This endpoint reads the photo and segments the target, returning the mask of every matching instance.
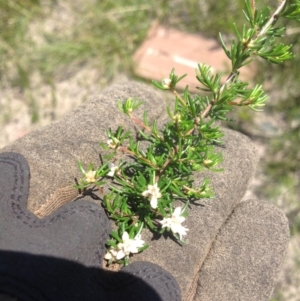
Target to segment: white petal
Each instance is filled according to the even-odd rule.
[[[145,241],[141,239],[141,235],[139,235],[135,237],[134,242],[136,247],[139,248],[143,247],[145,243]]]
[[[152,196],[150,203],[150,204],[153,209],[156,209],[157,207],[157,198],[153,197]]]
[[[160,192],[159,191],[156,195],[157,198],[161,198],[161,196],[162,196]]]
[[[114,177],[114,171],[111,171],[107,173],[107,176],[112,177]]]
[[[185,221],[185,218],[181,216],[175,217],[171,216],[173,217],[171,218],[173,223],[181,224],[182,223]]]
[[[118,251],[118,252],[116,256],[116,259],[119,260],[125,257],[126,255],[123,250],[122,250]]]
[[[136,246],[138,249],[143,247],[145,243],[145,241],[143,240],[141,240],[137,242],[136,245]]]
[[[180,216],[181,212],[181,207],[176,207],[172,215],[175,216]]]
[[[124,242],[125,242],[129,240],[129,234],[125,231],[122,236],[123,243]]]
[[[115,164],[111,162],[109,162],[108,165],[108,166],[111,170],[114,166],[115,168]]]
[[[173,229],[172,230],[173,233],[178,233],[178,234],[181,240],[182,238],[182,236],[187,234],[186,232],[189,230],[181,225],[177,225],[176,229],[174,229],[176,231],[173,231]]]
[[[153,193],[152,192],[154,186],[150,184],[147,186],[148,188],[149,193]]]
[[[108,260],[112,259],[112,254],[108,252],[108,254],[107,252],[104,257],[107,261]]]
[[[138,248],[136,246],[132,245],[131,244],[129,252],[132,253],[138,253]]]
[[[166,227],[170,228],[172,224],[172,222],[170,218],[165,218],[161,221],[158,222],[162,224],[162,228]]]
[[[148,190],[145,191],[141,194],[143,195],[141,196],[148,197],[150,193],[149,192]]]
[[[182,216],[181,215],[178,219],[179,224],[180,223],[183,223],[184,222],[186,218]]]

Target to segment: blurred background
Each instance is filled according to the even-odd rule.
[[[59,119],[78,105],[88,100],[90,96],[100,91],[113,83],[132,79],[151,85],[150,81],[139,77],[134,72],[133,55],[146,38],[151,25],[155,21],[167,28],[171,28],[217,40],[220,31],[228,41],[232,37],[234,21],[240,29],[245,22],[242,11],[244,4],[244,0],[228,1],[180,0],[44,0],[0,0],[0,147],[7,145],[27,133]],[[225,125],[247,134],[255,143],[261,156],[256,176],[247,195],[271,202],[283,210],[289,219],[291,239],[285,264],[272,298],[273,301],[295,301],[300,299],[300,156],[299,148],[300,142],[300,56],[300,25],[295,22],[288,22],[286,35],[283,39],[286,44],[294,44],[293,51],[296,56],[294,60],[280,65],[272,65],[261,60],[256,60],[256,70],[255,81],[262,84],[269,95],[269,99],[263,113],[257,113],[244,109],[237,110],[232,117],[236,122]],[[257,7],[268,5],[275,8],[277,1],[260,0]]]

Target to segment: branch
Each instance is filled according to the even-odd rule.
[[[172,92],[179,100],[183,106],[186,106],[186,103],[178,93],[176,90],[172,89],[170,89]]]
[[[289,0],[283,0],[280,4],[276,10],[272,15],[268,21],[263,27],[254,40],[255,40],[259,37],[265,35],[268,30],[271,27],[276,23],[280,14],[284,9],[286,5]],[[219,91],[219,95],[221,95],[226,86],[236,78],[237,74],[237,72],[232,71],[228,77],[226,81],[221,87]],[[215,105],[216,101],[214,98],[209,104],[202,113],[201,116],[203,118],[207,117],[212,108]],[[251,0],[251,5],[253,9],[253,12],[255,9],[255,0]],[[231,103],[231,105],[239,105],[241,104],[235,103]],[[249,42],[251,43],[253,40]],[[242,50],[244,51],[246,48]]]
[[[267,23],[266,23],[257,36],[258,37],[259,37],[265,34],[269,28],[275,24],[277,22],[279,14],[283,11],[288,0],[283,0],[279,6],[273,14]]]

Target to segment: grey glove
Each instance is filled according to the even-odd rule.
[[[179,300],[179,291],[175,281],[179,284],[183,300],[231,300],[268,300],[284,258],[288,237],[287,220],[281,212],[271,205],[254,200],[240,203],[252,176],[257,162],[257,156],[251,141],[244,136],[233,131],[225,130],[224,147],[219,147],[224,157],[223,167],[226,171],[219,173],[208,173],[196,175],[196,186],[206,176],[210,177],[217,197],[212,200],[205,200],[193,205],[186,223],[189,230],[187,237],[188,244],[182,247],[177,245],[170,239],[153,240],[152,234],[146,231],[143,239],[151,243],[149,250],[134,256],[129,269],[133,269],[132,273],[146,280],[146,285],[150,286],[162,300]],[[35,255],[49,255],[69,260],[101,271],[99,259],[103,253],[100,245],[104,243],[107,230],[100,225],[104,215],[99,219],[96,214],[92,219],[93,230],[85,228],[84,222],[79,222],[81,211],[76,209],[75,214],[67,215],[71,208],[91,206],[93,212],[100,212],[101,201],[91,199],[95,204],[88,202],[73,189],[74,177],[80,177],[76,163],[81,159],[86,167],[89,162],[99,162],[99,141],[106,141],[106,128],[116,129],[120,125],[133,129],[129,119],[117,110],[116,100],[137,97],[147,103],[136,112],[142,116],[143,107],[147,109],[150,120],[157,119],[162,126],[165,119],[165,109],[162,99],[150,89],[137,83],[111,86],[94,99],[66,116],[63,120],[23,137],[11,145],[4,148],[1,152],[14,152],[22,154],[28,160],[31,175],[30,188],[27,205],[30,210],[40,216],[48,216],[35,222],[39,224],[53,219],[58,221],[57,228],[53,232],[52,241],[61,236],[63,244],[58,254],[47,254],[31,251]],[[50,244],[46,233],[41,232],[33,236],[37,245]],[[100,248],[98,261],[84,261],[89,255],[94,256],[96,248]],[[146,261],[150,268],[149,277],[145,269],[141,267],[140,261]],[[77,241],[76,246],[65,252],[68,242]],[[84,249],[84,260],[75,252],[77,248]],[[86,232],[90,238],[88,245],[83,239]],[[5,198],[12,195],[7,191],[0,197]],[[35,218],[23,205],[23,211]],[[83,217],[88,226],[90,217]],[[26,238],[17,246],[26,245]],[[139,300],[148,300],[145,293]],[[76,236],[77,231],[81,232],[83,236]],[[107,279],[102,272],[100,279]],[[24,224],[18,224],[20,228],[28,226]],[[0,238],[1,249],[5,249]],[[76,201],[60,207],[72,200]],[[76,229],[74,233],[70,227]]]
[[[16,153],[6,152],[0,154],[0,222],[1,226],[0,249],[0,291],[25,301],[50,301],[72,301],[147,300],[151,301],[174,300],[180,300],[180,291],[177,283],[171,274],[154,264],[147,262],[141,262],[130,265],[118,273],[105,271],[101,267],[105,249],[104,245],[110,231],[109,222],[102,208],[94,204],[86,197],[74,203],[70,203],[59,209],[52,215],[43,219],[39,219],[26,208],[27,202],[30,178],[29,167],[24,157]]]

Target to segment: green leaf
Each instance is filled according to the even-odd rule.
[[[294,3],[286,7],[286,9],[279,14],[279,16],[298,21],[300,21],[300,2],[298,1],[295,2],[297,3]]]
[[[82,165],[82,162],[80,161],[78,161],[78,166],[80,170],[82,173],[83,174],[85,174],[85,171]]]

